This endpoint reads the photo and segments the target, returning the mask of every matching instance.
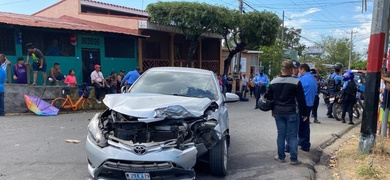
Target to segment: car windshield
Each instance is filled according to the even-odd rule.
[[[354,80],[359,83],[364,84],[365,82],[364,75],[360,73],[354,73],[355,77],[354,75]]]
[[[166,71],[150,71],[142,75],[138,81],[131,87],[130,93],[150,93],[170,95],[190,97],[204,98],[206,97],[212,100],[216,100],[218,97],[217,89],[214,81],[213,76],[207,74],[191,73],[178,72]]]

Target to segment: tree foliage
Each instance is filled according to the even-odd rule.
[[[279,28],[281,21],[276,14],[269,12],[264,11],[262,12],[250,12],[243,14],[239,14],[236,12],[232,12],[232,16],[227,17],[227,21],[223,23],[221,31],[226,42],[231,35],[235,44],[234,50],[228,46],[229,53],[228,57],[224,61],[224,74],[227,74],[232,59],[235,54],[242,51],[246,48],[253,49],[259,49],[260,46],[268,46],[273,45],[278,35]]]
[[[351,64],[351,69],[362,70],[366,70],[367,66],[367,62],[365,59],[364,61],[362,60],[360,61],[356,61]]]
[[[261,46],[260,49],[263,53],[261,54],[260,59],[262,63],[262,65],[265,69],[265,72],[269,73],[269,77],[272,78],[279,74],[281,69],[281,64],[283,60],[283,58],[287,58],[289,57],[284,57],[284,51],[289,50],[296,50],[300,56],[301,57],[303,49],[304,51],[305,46],[300,43],[300,37],[301,29],[297,29],[285,27],[282,29],[284,30],[284,34],[283,41],[282,40],[281,33],[278,34],[278,38],[275,42],[275,43],[270,46]]]
[[[318,44],[324,47],[324,53],[320,58],[321,63],[334,64],[337,62],[341,63],[346,67],[348,66],[350,50],[350,40],[346,38],[342,38],[338,39],[331,36],[325,36],[327,37],[322,37],[322,40]],[[359,53],[355,51],[352,52],[352,57],[351,64],[354,62],[362,60],[362,55]]]
[[[200,38],[206,33],[217,33],[222,35],[227,43],[228,37],[232,37],[235,47],[227,46],[229,53],[228,57],[224,61],[224,74],[227,74],[232,59],[235,54],[242,51],[246,48],[257,49],[261,46],[267,46],[273,44],[278,34],[281,21],[276,14],[269,12],[249,12],[241,15],[238,11],[232,10],[222,7],[210,5],[204,3],[190,2],[161,2],[161,1],[147,6],[147,10],[149,14],[151,22],[162,25],[174,26],[180,29],[190,43],[188,57],[187,55],[186,62],[187,66],[188,66],[196,50]]]
[[[260,59],[264,68],[265,71],[268,75],[270,79],[280,74],[281,66],[283,59],[283,46],[282,44],[278,39],[275,43],[270,46],[264,46],[260,47],[260,49],[263,53],[261,54]]]
[[[157,24],[169,26],[174,26],[181,30],[186,38],[190,43],[188,54],[186,58],[186,65],[189,66],[192,58],[198,46],[198,42],[204,33],[211,32],[211,33],[215,32],[220,31],[219,22],[225,21],[226,17],[229,13],[228,9],[203,3],[189,2],[162,2],[160,1],[154,4],[150,4],[146,7],[150,17],[150,21]]]
[[[296,50],[297,51],[299,56],[302,56],[302,53],[305,47],[305,45],[301,44],[300,41],[301,36],[300,35],[302,31],[301,29],[295,29],[294,27],[290,28],[289,27],[285,27],[283,28],[284,34],[283,40],[280,33],[280,39],[282,40],[284,49]]]

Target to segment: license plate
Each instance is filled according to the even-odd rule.
[[[148,173],[130,173],[126,172],[125,175],[127,180],[150,180],[150,174]]]
[[[328,100],[333,101],[335,100],[335,98],[331,98]]]

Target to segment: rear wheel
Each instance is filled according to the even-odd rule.
[[[91,102],[89,98],[87,98],[83,100],[82,106],[83,110],[92,110],[93,108],[93,104]]]
[[[228,144],[225,136],[223,136],[221,140],[211,149],[209,153],[210,157],[209,156],[210,166],[210,170],[213,175],[221,176],[225,176],[227,172]]]
[[[333,104],[333,108],[332,109],[333,115],[336,119],[337,120],[341,120],[342,118],[342,109],[341,105],[336,102],[336,103]]]
[[[64,98],[58,98],[54,99],[51,103],[51,105],[59,109],[60,110],[66,109],[64,107],[67,103],[66,104],[66,99]]]

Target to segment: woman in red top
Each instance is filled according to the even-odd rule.
[[[67,75],[64,81],[65,84],[69,84],[67,85],[71,87],[76,87],[74,86],[78,83],[77,82],[75,75],[75,72],[72,68],[71,70],[70,68],[68,76]]]

